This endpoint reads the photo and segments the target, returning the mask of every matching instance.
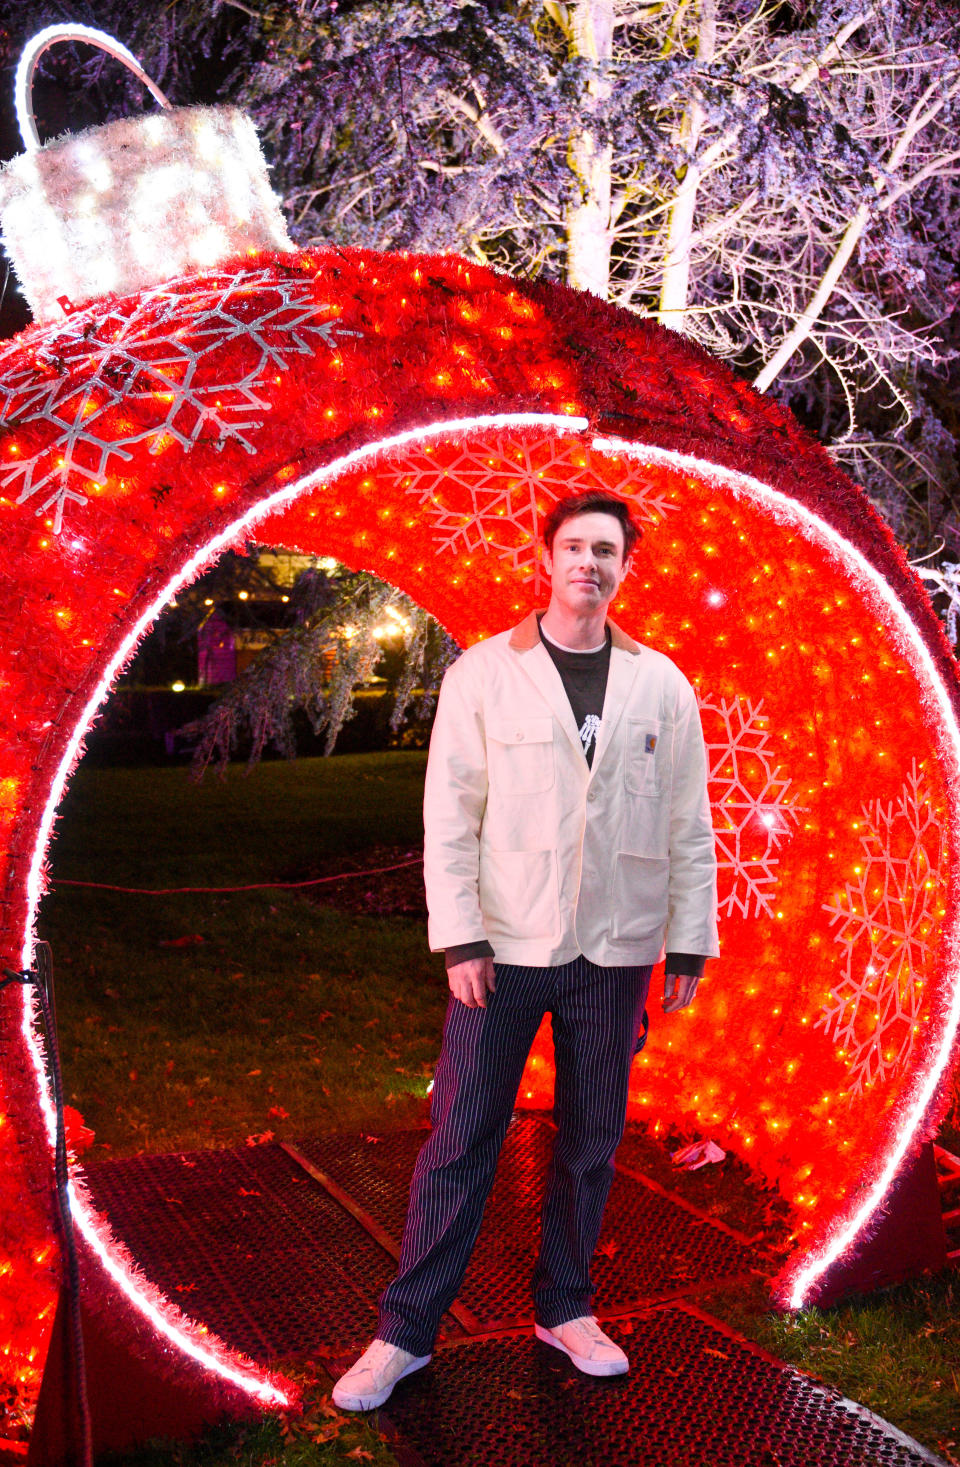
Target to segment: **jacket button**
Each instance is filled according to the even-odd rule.
[[[515,736],[518,741],[523,741],[524,737],[524,733],[522,730],[518,730]]]
[[[588,801],[592,802],[596,800],[596,791],[591,789],[588,793],[587,796]]]

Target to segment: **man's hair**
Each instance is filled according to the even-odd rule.
[[[624,540],[624,559],[629,556],[634,546],[642,536],[642,532],[632,518],[630,506],[616,495],[604,490],[594,490],[568,496],[556,503],[543,523],[543,540],[547,550],[551,552],[556,534],[564,522],[579,515],[591,513],[603,513],[612,515],[621,523]]]

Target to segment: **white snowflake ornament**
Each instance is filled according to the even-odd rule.
[[[602,475],[610,461],[584,445],[573,458],[568,440],[552,435],[537,439],[505,429],[498,433],[464,439],[453,454],[439,454],[429,447],[413,447],[382,470],[381,481],[400,484],[415,501],[432,530],[437,552],[449,551],[465,558],[475,554],[495,555],[539,592],[546,581],[538,552],[543,518],[560,498],[598,487],[598,480],[613,493],[628,501],[639,524],[657,524],[680,506],[645,482],[635,465],[624,462],[620,476]]]
[[[781,842],[795,828],[796,816],[791,781],[781,773],[773,748],[762,699],[713,697],[697,692],[709,763],[708,785],[717,850],[719,911],[721,915],[773,916]]]
[[[53,513],[55,534],[60,532],[67,503],[87,503],[82,482],[93,492],[112,473],[120,474],[139,443],[148,442],[157,453],[172,439],[187,451],[203,437],[221,447],[234,440],[252,455],[255,451],[254,433],[270,410],[269,386],[294,356],[334,351],[339,338],[362,334],[331,320],[319,319],[312,283],[299,277],[282,278],[271,266],[206,281],[185,295],[176,282],[150,290],[108,312],[76,317],[45,337],[33,361],[26,362],[16,340],[0,352],[0,419],[24,426],[43,419],[52,430],[43,447],[33,454],[17,453],[0,462],[0,491],[16,496],[17,504],[36,499],[37,514]],[[247,349],[239,372],[233,347],[240,340]],[[141,422],[135,406],[149,401],[150,411]],[[166,405],[161,415],[155,414],[158,399]]]
[[[909,1062],[916,1042],[925,982],[929,976],[946,879],[946,843],[944,830],[933,809],[925,779],[915,760],[897,799],[885,805],[880,799],[863,807],[862,859],[843,891],[823,909],[831,913],[844,968],[816,1022],[840,1045],[850,1070],[852,1095],[904,1068]]]

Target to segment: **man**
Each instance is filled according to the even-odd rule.
[[[590,1316],[590,1268],[624,1125],[630,1065],[638,1048],[652,966],[667,943],[663,1011],[671,1014],[692,1002],[707,956],[717,955],[715,855],[707,793],[705,753],[694,692],[670,659],[627,638],[605,615],[626,575],[638,533],[625,502],[602,491],[561,500],[545,522],[543,562],[552,588],[547,612],[468,650],[445,676],[430,747],[424,800],[425,868],[431,949],[445,951],[451,993],[432,1099],[432,1131],[416,1163],[397,1277],[381,1298],[377,1339],[334,1388],[333,1399],[344,1410],[368,1410],[385,1402],[397,1381],[428,1363],[441,1316],[456,1295],[475,1240],[527,1056],[544,1012],[551,1011],[556,1065],[554,1150],[543,1209],[540,1250],[533,1281],[537,1336],[590,1376],[622,1374],[629,1360]]]

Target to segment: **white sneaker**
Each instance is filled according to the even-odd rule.
[[[399,1347],[376,1338],[350,1370],[337,1381],[333,1388],[332,1399],[341,1410],[362,1411],[374,1409],[386,1401],[399,1380],[426,1365],[432,1358],[431,1354],[418,1357]]]
[[[559,1349],[568,1355],[577,1369],[590,1376],[612,1376],[626,1373],[629,1369],[629,1361],[625,1353],[601,1330],[593,1316],[582,1316],[551,1329],[535,1324],[535,1336],[544,1343]]]

